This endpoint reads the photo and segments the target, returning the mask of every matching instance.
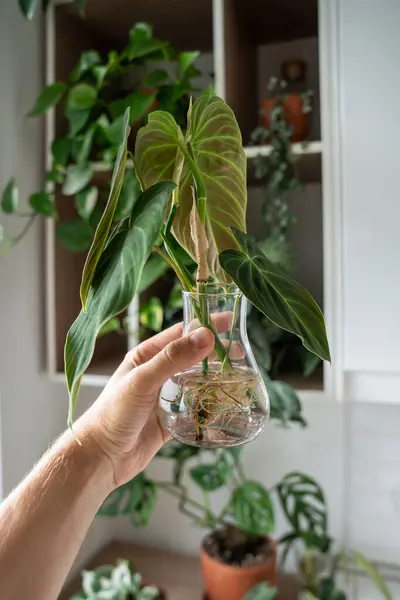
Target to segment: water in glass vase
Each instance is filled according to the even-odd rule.
[[[262,432],[269,415],[269,401],[267,392],[256,363],[247,337],[246,324],[246,299],[234,285],[222,284],[207,284],[205,293],[183,292],[184,300],[184,334],[189,333],[199,326],[205,326],[213,332],[215,343],[213,352],[206,360],[190,369],[177,374],[163,386],[160,396],[160,403],[163,413],[164,425],[173,437],[187,444],[209,448],[236,446],[254,439]]]

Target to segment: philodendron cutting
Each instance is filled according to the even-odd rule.
[[[165,424],[172,435],[188,443],[208,447],[233,446],[253,438],[260,433],[268,416],[268,397],[249,346],[245,329],[246,297],[276,325],[298,336],[306,348],[324,360],[331,360],[323,316],[317,304],[304,288],[276,268],[246,232],[246,161],[239,128],[232,110],[219,97],[207,95],[197,99],[188,111],[186,131],[182,130],[168,112],[151,112],[147,125],[138,131],[135,148],[134,167],[140,186],[131,214],[113,227],[113,220],[126,166],[129,113],[125,114],[124,135],[113,172],[110,195],[87,258],[81,284],[82,310],[67,336],[65,351],[66,374],[70,397],[69,421],[72,425],[81,378],[92,357],[97,335],[105,323],[128,307],[137,290],[143,268],[150,254],[155,251],[168,262],[179,278],[185,298],[185,333],[201,325],[213,331],[215,340],[214,353],[189,372],[177,374],[161,392],[161,405],[165,414]],[[196,280],[185,266],[187,254],[198,264]]]

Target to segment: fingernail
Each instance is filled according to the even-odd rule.
[[[199,349],[207,347],[210,343],[210,334],[209,330],[203,327],[197,329],[191,334],[190,338],[192,343]]]

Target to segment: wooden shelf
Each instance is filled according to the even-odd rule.
[[[118,558],[124,558],[130,560],[134,566],[143,576],[144,582],[156,585],[165,590],[168,600],[203,600],[203,584],[199,557],[191,557],[166,550],[133,545],[122,542],[114,542],[101,550],[84,568],[90,570],[103,564],[114,564]],[[297,600],[299,591],[295,575],[287,574],[280,574],[278,581],[279,593],[276,600]],[[77,577],[62,593],[58,600],[68,600],[74,594],[81,590],[81,578]]]
[[[147,22],[153,25],[155,34],[158,38],[168,40],[177,50],[200,50],[204,52],[212,50],[213,42],[212,0],[155,0],[115,0],[111,3],[107,0],[87,0],[85,7],[85,26],[99,39],[106,40],[108,44],[118,49],[126,44],[130,27],[136,22]],[[78,8],[75,4],[68,3],[57,8],[62,13],[71,17],[77,22],[82,22]]]

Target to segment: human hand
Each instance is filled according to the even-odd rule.
[[[189,368],[211,354],[214,343],[214,336],[208,329],[201,327],[182,337],[182,324],[178,324],[143,342],[129,352],[106,386],[103,392],[89,410],[77,421],[75,429],[79,438],[82,433],[92,438],[100,450],[109,460],[112,470],[113,481],[116,487],[128,481],[145,468],[156,453],[168,438],[168,433],[163,429],[158,410],[158,397],[161,386],[171,377],[181,371]],[[228,330],[230,319],[218,314],[219,321],[214,323],[219,332]]]

